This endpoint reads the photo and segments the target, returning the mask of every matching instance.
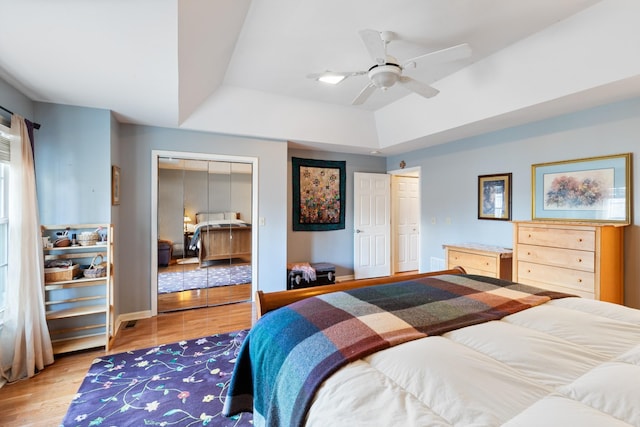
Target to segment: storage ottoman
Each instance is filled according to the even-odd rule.
[[[304,270],[296,267],[296,265],[291,265],[287,271],[287,290],[311,287],[315,286],[331,284],[335,283],[335,266],[329,263],[311,263],[309,266],[315,270],[316,280],[308,280]]]
[[[170,262],[172,255],[172,250],[173,242],[169,240],[158,240],[158,266],[168,266]]]
[[[320,285],[335,284],[335,266],[329,263],[312,263],[311,265],[316,271],[316,285]]]

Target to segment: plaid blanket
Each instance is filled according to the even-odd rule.
[[[327,377],[345,364],[386,348],[422,337],[441,334],[459,328],[492,320],[568,295],[502,280],[470,275],[441,275],[409,281],[332,293],[306,299],[266,314],[251,330],[240,351],[225,403],[224,414],[228,416],[242,412],[254,411],[254,423],[258,425],[279,426],[293,426],[302,425],[316,390]]]

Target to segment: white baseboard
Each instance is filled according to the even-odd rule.
[[[118,316],[115,325],[114,332],[116,335],[118,330],[119,331],[121,324],[127,322],[127,321],[143,319],[152,317],[150,309],[144,311],[134,312],[121,314]]]

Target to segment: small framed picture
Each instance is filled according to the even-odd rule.
[[[111,195],[112,195],[111,199],[112,205],[120,205],[120,190],[121,186],[120,181],[120,167],[116,166],[112,166],[112,172]]]
[[[500,220],[511,221],[511,183],[512,173],[502,173],[504,174],[483,175],[478,177],[478,219]]]

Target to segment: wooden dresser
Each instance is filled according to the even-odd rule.
[[[584,297],[622,304],[624,296],[623,287],[624,250],[623,246],[624,226],[597,224],[523,221],[514,223],[514,239],[513,272],[514,281],[548,289],[571,293]]]
[[[463,267],[468,274],[475,274],[507,280],[512,280],[512,249],[475,243],[464,243],[462,244],[444,244],[447,269],[451,269],[457,266]]]

